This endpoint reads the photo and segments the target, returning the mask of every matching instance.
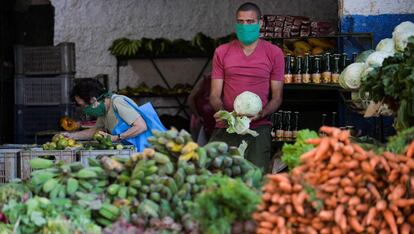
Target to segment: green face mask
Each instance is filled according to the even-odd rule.
[[[84,110],[83,108],[83,113],[90,116],[99,117],[104,116],[106,114],[106,110],[105,106],[104,101],[102,101],[95,107],[92,106],[94,105],[88,105]]]
[[[249,45],[256,41],[259,37],[260,28],[260,24],[258,23],[256,24],[236,24],[236,34],[239,41],[245,45]]]

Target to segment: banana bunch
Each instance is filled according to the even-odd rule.
[[[122,38],[115,40],[112,44],[109,49],[112,55],[117,56],[122,56],[120,57],[127,56],[131,56],[136,55],[141,47],[141,41],[139,40],[131,40],[127,38]]]
[[[63,162],[59,162],[55,163],[50,160],[39,158],[33,158],[30,162],[31,167],[36,170],[31,173],[31,184],[35,193],[47,195],[50,199],[59,198],[64,198],[68,197],[73,198],[83,198],[82,194],[78,194],[78,192],[85,193],[92,193],[99,194],[103,192],[108,184],[107,177],[104,170],[101,167],[95,166],[84,168],[80,162],[69,164],[63,164]]]
[[[99,224],[105,227],[107,226],[111,226],[118,218],[121,214],[121,209],[107,202],[104,202],[101,207],[98,211],[97,216],[95,219],[97,222]]]
[[[171,155],[178,158],[182,153],[181,153],[183,149],[189,142],[193,142],[191,135],[187,131],[183,130],[179,131],[174,128],[164,132],[153,131],[153,136],[149,137],[148,141],[151,145],[152,148],[156,151],[167,155]]]

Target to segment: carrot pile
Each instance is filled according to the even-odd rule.
[[[327,133],[324,137],[308,140],[308,143],[316,145],[314,149],[302,155],[301,160],[302,164],[292,170],[291,174],[280,174],[268,175],[268,181],[263,188],[262,201],[252,218],[258,223],[256,233],[261,234],[308,233],[306,234],[320,233],[325,234],[356,233],[407,234],[414,230],[414,141],[408,146],[405,155],[398,155],[388,152],[378,155],[372,152],[366,152],[359,146],[350,142],[349,137],[349,131],[342,131],[336,128],[322,126],[321,131]]]

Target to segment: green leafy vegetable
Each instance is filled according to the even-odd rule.
[[[257,132],[250,129],[249,130],[251,120],[246,116],[239,116],[234,112],[223,111],[219,111],[219,115],[222,120],[226,121],[228,127],[226,129],[228,133],[234,133],[242,135],[249,134],[255,137],[259,135],[258,134]]]
[[[414,139],[414,127],[406,129],[400,132],[396,135],[391,137],[388,139],[388,143],[386,147],[387,150],[394,153],[401,154],[405,152],[406,146],[410,144]]]
[[[292,169],[300,164],[300,156],[304,153],[309,151],[314,148],[314,146],[309,144],[305,143],[305,140],[319,137],[317,133],[315,131],[311,131],[307,129],[306,129],[298,131],[296,142],[293,144],[289,144],[285,143],[283,146],[282,151],[283,155],[282,157],[282,161],[288,166],[289,170],[293,170]]]
[[[251,215],[255,210],[260,201],[260,194],[246,186],[240,179],[233,179],[229,177],[218,175],[209,178],[207,185],[207,189],[202,193],[196,197],[194,209],[192,211],[194,218],[200,222],[203,233],[210,234],[231,234],[231,225],[235,220],[242,221],[251,219]]]
[[[363,94],[368,91],[372,100],[376,102],[380,102],[384,101],[396,114],[395,125],[396,130],[399,131],[414,126],[414,46],[414,36],[408,39],[408,43],[403,52],[399,52],[390,57],[385,58],[381,66],[373,69],[368,75],[362,78],[362,84],[360,89],[360,93]]]

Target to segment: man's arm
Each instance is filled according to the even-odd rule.
[[[283,81],[279,81],[271,80],[271,91],[272,97],[271,99],[263,109],[260,114],[259,118],[262,118],[275,112],[280,106],[282,102],[283,98]]]
[[[223,107],[222,99],[221,99],[223,87],[223,79],[212,79],[211,83],[211,87],[210,98],[209,96],[210,103],[214,110],[217,111],[221,110]]]

